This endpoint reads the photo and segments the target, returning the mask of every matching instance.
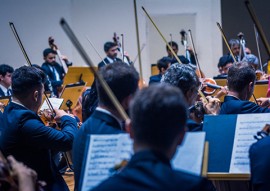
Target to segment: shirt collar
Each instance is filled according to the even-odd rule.
[[[7,88],[0,84],[0,88],[1,88],[5,95],[6,97],[7,95],[8,88]]]
[[[116,119],[118,123],[119,123],[121,128],[122,128],[122,124],[121,120],[114,115],[109,111],[105,109],[98,106],[96,109],[96,110],[107,114],[111,116]]]

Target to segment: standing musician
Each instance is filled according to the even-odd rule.
[[[224,102],[221,107],[220,114],[237,114],[258,113],[269,113],[270,109],[261,107],[258,105],[254,103],[249,101],[253,93],[255,84],[256,74],[255,76],[255,71],[247,62],[241,61],[242,62],[237,62],[233,64],[233,66],[229,69],[228,74],[227,82],[228,88],[228,95],[224,97]]]
[[[122,61],[121,59],[117,58],[118,46],[116,43],[112,42],[106,42],[104,45],[104,51],[106,54],[107,55],[105,59],[104,57],[104,60],[99,63],[98,66],[99,69],[107,64],[110,64],[114,62],[121,61]]]
[[[56,62],[56,58],[57,52],[54,50],[50,48],[48,48],[43,51],[43,57],[45,62],[42,65],[42,69],[48,76],[52,86],[54,95],[59,96],[59,89],[61,89],[63,83],[63,79],[65,75],[65,72],[63,68],[60,64]],[[67,66],[71,66],[72,64],[72,63],[68,61],[67,57],[64,56],[62,59],[66,62]]]
[[[5,64],[1,64],[0,67],[0,97],[5,96],[11,96],[12,92],[11,87],[11,77],[14,70],[11,66]]]
[[[211,183],[204,178],[181,171],[172,169],[170,162],[174,155],[178,146],[183,140],[185,132],[185,126],[187,118],[187,109],[181,91],[177,88],[164,84],[159,84],[150,86],[137,92],[131,104],[130,109],[131,122],[127,123],[126,127],[129,129],[130,135],[134,142],[133,146],[134,154],[125,168],[117,174],[109,178],[97,186],[93,191],[124,191],[153,190],[174,191],[178,190],[185,191],[207,191],[215,190]]]
[[[113,104],[99,82],[100,81],[96,81],[96,86],[98,94],[98,99],[99,101],[98,106],[91,116],[84,122],[77,135],[74,142],[73,147],[73,162],[75,178],[75,189],[78,189],[78,182],[79,184],[82,169],[81,168],[83,159],[86,155],[85,151],[86,143],[86,139],[88,135],[97,134],[115,134],[124,133],[125,129],[123,125],[123,120],[120,115],[118,111]],[[119,102],[125,110],[128,110],[129,103],[138,87],[139,76],[137,72],[134,67],[129,67],[126,63],[120,62],[115,62],[117,63],[110,64],[100,69],[100,73],[109,86]]]
[[[237,39],[230,39],[229,42],[228,42],[234,56],[236,60],[237,62],[238,60],[238,62],[242,60],[243,56],[243,54],[240,59],[240,52],[241,51],[240,46],[240,41]]]
[[[170,84],[177,87],[182,91],[185,98],[185,101],[190,108],[193,106],[194,107],[195,102],[197,99],[198,94],[197,94],[200,83],[198,78],[193,68],[188,65],[180,64],[173,64],[166,72],[164,76],[164,78],[162,82]],[[204,103],[204,109],[206,113],[211,114],[217,114],[219,110],[219,100],[215,98],[208,97],[208,99],[209,103]],[[187,121],[187,126],[189,131],[195,131],[202,130],[202,124],[196,122],[194,121],[198,121],[194,115],[189,117]]]
[[[5,109],[3,115],[3,123],[0,125],[4,127],[0,139],[0,148],[5,156],[12,155],[18,160],[36,171],[38,175],[38,179],[47,182],[46,190],[69,190],[61,175],[57,172],[55,164],[52,161],[51,150],[62,151],[70,150],[72,147],[73,140],[77,132],[77,124],[75,119],[62,110],[55,109],[55,115],[54,119],[60,124],[61,131],[45,126],[41,119],[37,114],[38,110],[41,105],[45,79],[46,77],[43,71],[35,67],[24,66],[15,70],[12,76],[12,81],[13,95],[12,100]]]

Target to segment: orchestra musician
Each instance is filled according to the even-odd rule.
[[[12,95],[11,84],[11,77],[14,70],[13,67],[10,66],[5,64],[1,64],[0,67],[0,97],[5,96],[10,96]]]
[[[15,70],[12,76],[12,81],[13,95],[12,100],[5,109],[3,115],[3,123],[1,123],[3,130],[0,139],[0,148],[5,156],[12,155],[17,159],[37,172],[39,180],[43,180],[47,183],[46,190],[69,190],[61,175],[57,172],[55,164],[52,161],[51,150],[60,151],[66,151],[71,149],[72,147],[73,140],[77,132],[77,124],[75,119],[62,110],[55,109],[55,115],[54,119],[60,124],[61,131],[52,128],[44,125],[37,113],[42,101],[42,96],[44,92],[44,85],[46,77],[43,71],[35,67],[24,66]]]
[[[98,65],[98,67],[99,69],[107,64],[110,64],[118,61],[122,61],[121,59],[117,58],[118,46],[116,43],[112,42],[106,42],[104,45],[104,51],[106,54],[106,58],[103,59]]]
[[[218,78],[227,78],[228,71],[231,66],[232,66],[234,61],[232,57],[229,55],[225,55],[221,57],[220,58],[218,64],[218,69],[220,74],[217,76],[215,77]]]
[[[197,190],[203,191],[210,190],[215,190],[211,183],[204,178],[181,171],[173,170],[171,166],[170,161],[173,157],[176,151],[177,146],[182,142],[185,132],[185,126],[187,118],[187,110],[184,96],[178,88],[162,83],[152,85],[137,92],[132,102],[129,110],[131,121],[125,125],[127,130],[128,128],[131,137],[134,141],[133,146],[134,154],[125,168],[123,168],[120,172],[109,178],[97,186],[93,191],[103,191],[107,190],[116,191],[122,191],[127,190],[131,191],[144,190],[168,190],[172,191],[177,190],[185,191],[190,190],[196,191]]]
[[[65,72],[63,68],[60,64],[56,62],[56,58],[57,52],[54,50],[50,48],[48,48],[43,51],[43,58],[45,62],[41,65],[42,69],[48,77],[53,88],[53,92],[58,98],[59,93],[59,89],[61,89],[63,83],[63,79],[65,75]],[[64,56],[62,59],[66,62],[67,66],[71,66],[72,64],[72,63],[68,61],[67,57]]]
[[[270,109],[266,108],[264,108],[254,103],[249,101],[249,100],[253,94],[255,84],[256,74],[255,76],[255,71],[247,62],[241,61],[242,62],[237,62],[233,64],[230,68],[228,72],[227,84],[228,86],[228,95],[226,95],[224,99],[224,103],[222,105],[220,110],[220,114],[237,114],[258,113],[269,113]]]
[[[197,99],[199,86],[200,84],[199,80],[193,68],[188,65],[180,64],[173,64],[167,70],[164,76],[163,82],[179,88],[183,93],[185,100],[186,103],[189,107],[194,106],[195,102]],[[204,109],[207,114],[218,114],[220,106],[219,103],[219,99],[215,98],[208,97],[208,103],[204,103]],[[195,122],[195,119],[190,116],[188,120],[187,121],[187,126],[189,131],[195,131],[202,130],[202,124],[200,123]]]
[[[79,130],[74,142],[73,147],[73,163],[75,179],[75,189],[78,189],[78,182],[79,184],[82,169],[81,168],[83,160],[86,155],[85,151],[87,136],[93,134],[115,134],[124,133],[125,129],[123,125],[123,120],[121,116],[118,111],[113,105],[113,104],[97,79],[96,81],[96,86],[98,94],[98,106],[93,113],[83,124]],[[124,110],[127,110],[129,103],[138,87],[139,75],[135,68],[129,66],[123,62],[115,62],[115,63],[107,65],[101,68],[99,72],[113,92],[118,100],[122,106]]]
[[[150,76],[149,83],[149,85],[155,83],[159,83],[161,81],[162,77],[165,73],[167,69],[171,64],[172,59],[169,57],[163,57],[162,59],[158,60],[157,66],[159,71],[159,74],[157,75]]]

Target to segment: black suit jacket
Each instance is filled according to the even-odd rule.
[[[124,133],[124,132],[125,131],[121,130],[121,126],[119,123],[115,118],[108,114],[101,111],[95,110],[91,117],[86,120],[81,127],[76,137],[75,138],[73,146],[73,161],[75,180],[75,187],[77,190],[80,179],[82,171],[82,165],[84,158],[85,158],[87,153],[85,153],[86,141],[88,135],[97,134],[115,134]]]
[[[60,88],[63,83],[63,79],[65,75],[65,74],[64,70],[62,66],[59,65],[61,64],[56,63],[53,65],[52,65],[59,75],[60,79],[61,80],[56,80],[55,74],[53,72],[50,68],[50,64],[46,62],[42,64],[42,69],[47,75],[53,88],[53,91],[55,95],[58,95],[58,91],[57,89],[59,86]]]
[[[150,150],[146,150],[137,153],[133,156],[128,164],[120,173],[113,176],[109,178],[92,190],[95,191],[108,191],[106,190],[115,191],[136,191],[140,190],[147,191],[199,191],[213,190],[212,184],[205,179],[198,176],[193,175],[180,171],[173,170],[171,167],[170,162],[163,154],[155,152]]]
[[[261,107],[254,103],[253,102],[240,100],[232,96],[225,96],[224,101],[224,102],[221,107],[220,114],[239,114],[258,113],[270,113],[270,109]]]
[[[107,64],[112,64],[109,61],[107,57],[105,59],[103,59],[103,61],[102,61],[98,64],[98,69],[100,69],[102,67],[105,66],[104,62]],[[116,63],[117,61],[123,61],[121,59],[118,58],[116,58]],[[103,61],[104,61],[104,62]]]
[[[267,137],[255,143],[250,147],[249,154],[250,159],[251,175],[251,180],[254,190],[255,191],[263,191],[270,190],[270,161],[270,137]]]
[[[37,114],[18,104],[11,102],[5,109],[3,116],[3,130],[0,139],[0,148],[3,152],[5,156],[12,155],[19,161],[23,162],[23,163],[36,171],[38,175],[39,180],[44,180],[47,184],[47,190],[56,190],[62,187],[61,190],[66,190],[67,187],[62,177],[58,173],[54,164],[52,161],[50,148],[59,151],[66,151],[71,149],[72,147],[73,140],[77,131],[77,125],[76,120],[68,116],[63,116],[61,119],[61,125],[62,131],[59,131],[50,127],[45,126]]]

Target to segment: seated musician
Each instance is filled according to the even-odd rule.
[[[190,62],[186,57],[182,55],[178,55],[179,60],[184,64],[188,64],[192,66],[192,67],[196,67],[196,63],[193,51],[190,49],[189,51],[191,56],[190,57]],[[167,56],[165,57],[168,57],[172,59],[171,64],[177,63],[178,62],[171,51],[170,50],[168,46],[166,46]],[[178,44],[176,42],[172,41],[171,40],[168,44],[171,46],[175,54],[177,55],[179,49],[178,48]]]
[[[197,191],[210,190],[214,190],[211,184],[204,178],[184,172],[172,169],[170,162],[176,151],[177,146],[182,142],[185,132],[185,126],[187,118],[187,109],[182,92],[178,88],[162,83],[152,85],[137,92],[131,104],[129,111],[130,111],[131,122],[127,123],[125,128],[129,129],[130,135],[134,141],[133,148],[135,153],[125,168],[124,168],[117,174],[109,178],[92,190],[95,191],[104,191],[107,190],[114,191],[130,190],[128,191],[147,190],[166,190],[170,191],[179,190],[185,191],[190,190]]]
[[[198,90],[200,83],[198,78],[193,68],[188,65],[180,64],[173,64],[166,72],[164,76],[163,82],[166,83],[170,84],[177,87],[183,92],[185,99],[185,101],[190,108],[193,108],[198,95]],[[207,104],[205,103],[204,109],[206,113],[211,114],[217,114],[217,113],[219,109],[219,100],[218,102],[216,98],[210,98],[209,96],[209,103]],[[190,116],[188,120],[187,121],[187,126],[189,131],[195,131],[202,130],[202,124],[198,123],[194,116]],[[204,113],[199,114],[203,116]]]
[[[125,129],[123,125],[123,120],[118,111],[114,106],[110,100],[107,94],[102,87],[100,83],[96,79],[96,84],[98,95],[98,99],[99,101],[98,106],[91,116],[85,121],[79,130],[74,142],[73,147],[73,163],[75,178],[75,189],[77,188],[80,179],[82,162],[86,155],[85,153],[86,141],[87,136],[93,134],[115,134],[124,133]],[[137,89],[138,85],[139,76],[137,72],[134,67],[130,67],[125,63],[121,62],[118,62],[104,66],[100,69],[100,73],[109,86],[124,109],[127,110],[128,108],[129,102]]]
[[[231,66],[232,66],[234,61],[232,57],[229,55],[225,55],[223,56],[219,59],[218,68],[220,74],[214,78],[227,78],[228,71]]]
[[[5,109],[3,115],[3,130],[0,139],[0,148],[5,156],[12,155],[17,159],[37,172],[39,180],[44,180],[47,184],[46,190],[68,190],[66,183],[56,169],[55,165],[52,161],[51,154],[51,150],[62,151],[71,150],[74,137],[77,132],[77,124],[75,119],[62,110],[55,109],[56,116],[53,118],[60,123],[61,132],[45,125],[37,114],[38,110],[41,105],[45,79],[46,77],[43,71],[35,67],[30,67],[24,66],[15,70],[12,76],[12,81],[13,95],[12,100]]]
[[[12,92],[11,87],[11,77],[14,70],[11,66],[5,64],[1,64],[0,67],[0,97],[5,96],[11,96]]]
[[[162,77],[165,73],[168,67],[170,66],[171,62],[172,59],[169,57],[164,57],[158,61],[157,66],[159,70],[159,74],[157,75],[150,76],[149,83],[149,85],[155,83],[159,83],[161,81]]]
[[[270,142],[269,131],[270,125],[266,125],[264,128],[257,136],[259,138],[257,142],[252,145],[251,146],[249,152],[250,163],[251,177],[251,181],[253,189],[251,190],[256,191],[261,191],[270,190],[270,172],[269,174],[270,168],[270,162],[269,164],[270,158],[270,152],[269,148],[270,146]]]
[[[242,61],[243,62],[238,62],[233,64],[233,66],[229,68],[227,81],[228,89],[228,95],[224,97],[224,102],[221,107],[220,114],[237,114],[258,113],[269,113],[270,109],[266,108],[264,108],[254,103],[249,101],[253,93],[254,89],[256,76],[255,74],[255,70],[246,62]]]
[[[48,48],[43,51],[43,58],[45,62],[42,65],[42,69],[48,77],[52,86],[54,95],[59,95],[59,89],[61,89],[63,83],[63,79],[65,75],[65,72],[63,68],[60,64],[56,62],[56,58],[57,52],[50,48]],[[67,66],[71,66],[72,64],[72,63],[68,61],[66,57],[61,58],[66,62]]]

